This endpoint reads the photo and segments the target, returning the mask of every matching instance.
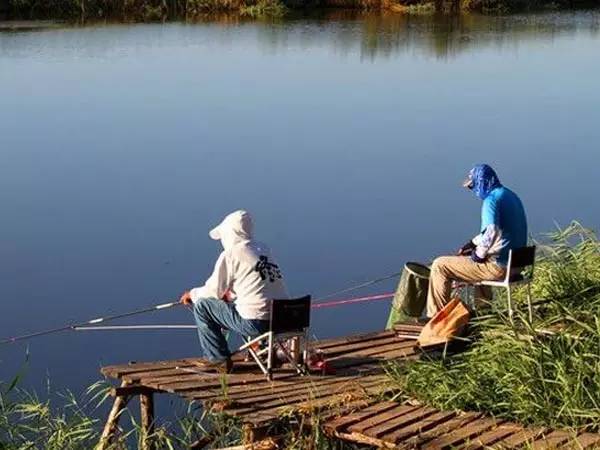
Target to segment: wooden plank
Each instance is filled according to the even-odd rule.
[[[474,438],[480,434],[503,423],[503,421],[492,418],[481,418],[451,432],[445,434],[427,443],[425,448],[438,449],[455,447]]]
[[[389,351],[383,355],[377,354],[370,356],[357,356],[349,357],[346,355],[334,358],[328,361],[336,370],[359,366],[379,362],[391,362],[397,359],[402,359],[417,358],[418,352],[410,348],[404,348],[404,349]]]
[[[401,416],[393,418],[377,426],[368,428],[362,432],[371,437],[378,438],[390,432],[419,422],[436,413],[437,411],[433,408],[425,407]]]
[[[379,383],[369,386],[361,386],[361,389],[352,390],[342,393],[335,394],[287,405],[277,405],[254,412],[242,418],[243,421],[258,426],[262,426],[266,417],[271,417],[271,420],[277,417],[284,411],[289,411],[312,410],[320,408],[336,408],[340,403],[344,404],[350,401],[355,402],[361,400],[367,400],[370,396],[382,394],[387,388]]]
[[[361,447],[366,445],[372,448],[383,448],[387,447],[386,443],[378,439],[374,438],[358,433],[345,433],[339,432],[334,435],[342,440],[351,442],[351,443],[360,445]]]
[[[572,448],[584,450],[589,449],[596,448],[600,447],[600,434],[594,433],[583,433],[576,437],[575,445]]]
[[[231,396],[235,396],[241,393],[251,393],[271,391],[280,387],[293,386],[297,383],[302,383],[298,381],[299,377],[291,377],[286,379],[276,380],[271,382],[229,386],[226,387],[227,394]],[[215,388],[208,387],[195,390],[184,391],[185,398],[190,398],[196,400],[206,399],[223,395],[224,393],[222,386]],[[319,378],[303,377],[308,379],[304,383],[309,383],[318,382],[322,380],[327,380],[335,378],[334,376],[324,376]]]
[[[347,427],[347,431],[352,432],[361,433],[363,434],[366,429],[373,427],[385,422],[388,422],[401,416],[403,416],[418,410],[422,410],[424,407],[408,405],[398,404],[394,409],[389,410],[368,418],[363,421],[361,421]]]
[[[145,386],[137,385],[127,385],[129,386],[124,386],[113,388],[109,392],[111,396],[115,397],[122,396],[130,396],[150,394],[157,391],[151,388]]]
[[[211,387],[219,387],[225,385],[231,386],[252,383],[257,383],[268,384],[266,377],[262,373],[239,375],[229,375],[206,372],[204,374],[198,371],[196,373],[188,372],[175,377],[147,378],[140,380],[140,384],[153,387],[163,386],[172,390],[189,390],[193,388],[201,389]],[[296,372],[288,372],[284,373],[277,373],[277,379],[288,378],[297,376]]]
[[[380,339],[386,338],[391,336],[395,336],[395,332],[391,330],[386,331],[382,331],[365,333],[348,336],[332,338],[314,341],[311,345],[314,348],[323,350],[334,347],[363,341],[374,341]]]
[[[460,414],[449,420],[425,432],[411,438],[407,439],[399,445],[399,448],[412,448],[416,447],[423,448],[428,448],[427,445],[430,441],[435,439],[447,433],[449,433],[479,419],[482,415],[481,413],[471,412]]]
[[[381,339],[374,341],[364,341],[356,343],[348,344],[324,350],[324,355],[327,357],[331,357],[333,356],[360,350],[372,349],[373,347],[377,347],[392,344],[398,344],[403,341],[395,336],[390,337]]]
[[[413,347],[409,347],[405,348],[395,349],[385,351],[381,353],[376,353],[371,356],[376,358],[382,362],[391,362],[395,360],[412,358],[416,357],[420,354],[419,350]]]
[[[530,444],[532,442],[538,437],[544,434],[547,429],[543,428],[524,428],[523,431],[515,433],[511,435],[506,438],[501,439],[495,446],[499,448],[506,449],[511,449]]]
[[[377,358],[371,357],[349,357],[345,356],[336,357],[328,360],[328,364],[338,372],[340,372],[343,370],[348,370],[369,364],[380,362]]]
[[[257,402],[266,400],[270,398],[275,398],[283,394],[285,395],[296,392],[305,391],[309,392],[314,389],[320,389],[326,387],[333,390],[334,389],[343,388],[351,383],[354,385],[365,385],[374,381],[381,382],[385,381],[385,375],[372,375],[367,377],[328,378],[321,381],[317,381],[310,383],[297,384],[293,386],[285,388],[285,390],[279,389],[275,389],[262,394],[239,395],[231,396],[237,401],[244,401]]]
[[[575,436],[569,432],[560,430],[556,430],[549,433],[536,439],[531,445],[531,450],[538,450],[555,449],[575,438]]]
[[[367,348],[359,350],[352,351],[343,354],[337,357],[338,358],[342,357],[363,356],[369,356],[388,351],[393,351],[408,348],[414,347],[414,341],[400,341],[382,345],[372,345]],[[328,360],[335,360],[336,356],[332,358],[328,358]]]
[[[381,402],[370,406],[362,410],[346,416],[341,416],[324,424],[324,430],[330,432],[341,431],[345,431],[346,427],[358,422],[365,420],[373,416],[391,409],[397,407],[398,404],[394,402]]]
[[[101,368],[101,373],[109,377],[118,378],[125,374],[130,374],[136,372],[158,370],[168,368],[173,369],[179,366],[190,366],[190,359],[179,359],[177,360],[150,362],[143,363],[133,362],[126,364],[107,366]]]
[[[397,324],[393,326],[393,330],[396,332],[409,333],[419,335],[422,329],[423,329],[423,325],[421,324],[415,324],[404,323],[400,324]]]
[[[435,427],[440,426],[444,423],[452,419],[456,416],[456,412],[443,412],[441,411],[424,418],[415,423],[407,425],[393,431],[380,436],[380,439],[385,442],[392,444],[400,443],[416,435],[421,434]]]
[[[297,392],[291,395],[287,394],[284,398],[277,394],[259,398],[258,400],[254,400],[254,398],[240,400],[235,403],[241,406],[241,407],[255,405],[256,408],[264,409],[277,404],[281,404],[282,400],[286,404],[292,404],[306,399],[329,394],[334,394],[351,389],[362,389],[361,384],[356,380],[351,380],[347,381],[335,382],[330,385],[312,387],[313,389]],[[378,384],[381,380],[376,380]]]
[[[333,389],[337,387],[343,387],[347,385],[347,383],[358,381],[358,377],[353,379],[327,379],[320,383],[306,384],[297,384],[283,388],[275,389],[272,391],[268,390],[245,394],[241,393],[237,395],[233,395],[228,393],[227,397],[237,404],[244,405],[258,403],[279,398],[283,396],[298,395],[303,393],[308,394],[315,390],[324,388]]]
[[[232,375],[222,375],[214,373],[214,375],[210,374],[206,375],[195,374],[191,374],[179,380],[174,380],[164,381],[158,380],[154,382],[143,380],[144,385],[171,392],[179,392],[192,390],[196,390],[209,387],[218,387],[224,384],[228,386],[251,384],[252,383],[268,383],[264,374],[247,374],[238,376]],[[297,376],[297,372],[275,372],[273,378],[276,380]]]
[[[181,366],[174,368],[161,369],[157,369],[152,371],[144,371],[121,375],[120,378],[129,382],[136,383],[145,378],[152,379],[160,378],[162,377],[166,378],[180,375],[186,372],[182,369],[188,368],[192,368],[196,366],[192,365],[188,365],[186,366]]]
[[[511,423],[505,423],[492,430],[488,431],[473,439],[470,445],[466,446],[464,450],[484,450],[513,434],[523,431],[524,427],[523,426]]]

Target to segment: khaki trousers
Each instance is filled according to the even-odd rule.
[[[494,281],[503,279],[507,270],[493,262],[477,263],[467,256],[444,256],[434,260],[431,271],[426,309],[427,316],[431,317],[444,307],[450,300],[452,285],[452,281],[472,282],[487,281]],[[475,294],[476,299],[490,298],[491,294],[491,290],[485,290],[478,287]]]

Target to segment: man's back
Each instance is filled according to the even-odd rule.
[[[288,298],[289,295],[283,279],[283,275],[268,246],[252,240],[238,243],[225,252],[225,257],[227,261],[227,266],[231,267],[232,291],[236,298],[235,302],[237,310],[242,317],[254,319],[269,319],[270,300],[275,299]]]
[[[501,234],[502,246],[497,258],[497,262],[502,265],[507,265],[509,250],[526,246],[527,244],[527,219],[523,205],[519,197],[511,190],[503,186],[493,190],[484,201],[482,211],[482,230],[492,224],[498,228]]]

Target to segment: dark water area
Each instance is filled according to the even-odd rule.
[[[600,213],[597,202],[600,130],[600,13],[592,11],[504,17],[415,17],[334,13],[318,17],[265,22],[243,22],[227,16],[209,22],[71,27],[31,32],[0,33],[0,336],[4,337],[115,312],[131,310],[177,298],[184,289],[201,284],[209,274],[220,249],[206,234],[229,211],[244,207],[254,214],[258,237],[273,246],[292,294],[319,296],[399,269],[406,260],[426,261],[453,250],[478,231],[480,202],[459,186],[472,164],[485,161],[496,167],[503,182],[521,195],[535,236],[575,219],[597,229]],[[193,356],[198,351],[194,331],[66,333],[0,348],[0,380],[12,377],[29,351],[30,359],[25,385],[43,390],[48,376],[53,388],[79,391],[98,378],[101,364]],[[321,338],[383,328],[390,303],[376,302],[315,311],[313,334]],[[193,323],[185,310],[148,315],[121,323]],[[395,280],[357,293],[393,291]]]

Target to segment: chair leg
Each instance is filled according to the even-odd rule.
[[[527,283],[527,296],[528,306],[529,322],[532,323],[533,321],[533,315],[531,297],[531,283]]]
[[[273,359],[274,341],[272,332],[270,332],[268,336],[268,340],[267,343],[268,347],[267,356],[267,378],[270,382],[272,380],[272,376],[273,368],[272,370]]]
[[[507,287],[507,298],[508,308],[509,318],[512,325],[513,322],[513,311],[512,302],[511,289],[510,285],[508,286]]]

